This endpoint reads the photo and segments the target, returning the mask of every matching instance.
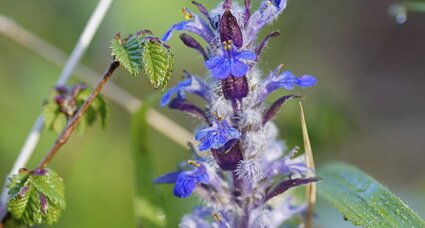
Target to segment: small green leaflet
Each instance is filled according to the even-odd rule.
[[[116,60],[132,75],[137,75],[142,68],[150,81],[151,85],[155,88],[165,88],[173,72],[174,62],[173,54],[168,46],[161,42],[159,38],[154,37],[150,31],[145,30],[132,35],[125,39],[121,39],[120,34],[116,35],[111,44],[112,54]]]
[[[18,174],[12,177],[11,182],[8,187],[10,198],[8,205],[8,210],[15,219],[21,220],[27,225],[32,226],[44,223],[51,224],[55,223],[66,206],[64,195],[64,187],[62,179],[56,173],[49,169],[39,169],[32,171],[25,169],[21,169]]]
[[[160,87],[164,89],[167,85],[168,82],[171,77],[173,69],[174,61],[173,55],[170,51],[168,47],[161,43],[159,39],[150,39],[144,42],[143,49],[143,63],[144,69],[146,74],[150,80],[150,82],[155,89]]]
[[[107,103],[106,102],[102,95],[99,94],[92,103],[89,107],[86,112],[83,116],[80,122],[78,127],[82,130],[84,130],[85,126],[89,126],[93,125],[96,121],[99,121],[102,128],[107,128],[108,113],[109,115]],[[78,107],[81,107],[84,102],[86,101],[89,96],[91,92],[91,91],[87,90],[83,90],[77,95],[76,100],[77,98]]]
[[[142,67],[142,46],[140,37],[136,35],[132,35],[126,40],[121,39],[119,32],[112,41],[111,47],[112,51],[112,55],[115,56],[115,59],[120,62],[120,63],[125,69],[129,71],[130,74],[135,75],[139,74],[140,70]]]
[[[374,179],[363,172],[352,166],[340,163],[336,163],[327,166],[319,172],[319,176],[323,178],[322,182],[318,184],[318,192],[320,196],[329,202],[341,212],[347,220],[357,226],[374,228],[405,227],[414,227],[416,228],[425,227],[425,222],[411,209],[402,201]]]
[[[77,112],[79,107],[84,103],[90,94],[90,90],[84,87],[78,91],[78,93],[72,95],[72,93],[68,94],[61,93],[54,89],[45,104],[42,112],[44,119],[45,127],[50,130],[51,130],[57,134],[60,134],[66,125],[69,119]],[[105,128],[107,124],[108,115],[108,111],[106,102],[100,94],[95,99],[82,118],[78,125],[78,131],[82,132],[89,126],[93,125],[97,121],[99,121],[102,127]],[[58,102],[58,97],[61,97],[62,102]],[[68,112],[63,111],[68,109]],[[71,90],[72,88],[68,89]]]

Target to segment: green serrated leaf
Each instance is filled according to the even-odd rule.
[[[67,119],[65,115],[66,114],[61,113],[60,110],[59,106],[55,101],[55,96],[54,96],[56,92],[53,92],[52,94],[45,105],[44,105],[42,113],[44,120],[44,124],[47,129],[51,130],[57,134],[59,134],[67,124]]]
[[[50,97],[48,103],[44,105],[42,113],[44,120],[44,121],[46,128],[51,129],[54,123],[56,118],[59,113],[58,106],[55,102],[50,102],[54,100],[53,96],[51,99]]]
[[[61,213],[65,209],[64,188],[62,179],[54,172],[48,169],[44,170],[40,170],[33,172],[21,172],[13,177],[10,185],[9,186],[9,191],[10,199],[8,203],[8,209],[12,216],[17,219],[22,221],[27,225],[31,226],[43,223],[53,224],[57,221]]]
[[[402,227],[425,227],[425,222],[411,209],[402,201],[374,179],[363,172],[352,166],[345,164],[338,163],[332,164],[324,168],[319,174],[324,180],[318,184],[318,191],[319,195],[336,207],[344,216],[344,218],[358,226],[375,228]]]
[[[137,75],[139,73],[142,66],[142,47],[140,37],[139,35],[131,35],[126,41],[121,39],[118,34],[112,41],[111,47],[112,51],[112,54],[119,63],[127,70],[133,75]]]
[[[173,55],[169,48],[163,44],[157,39],[147,39],[143,44],[143,55],[142,59],[143,65],[144,70],[154,88],[160,88],[164,89],[167,85],[170,78],[172,74],[174,65],[174,60]]]
[[[10,178],[10,181],[7,187],[8,187],[9,191],[9,195],[13,195],[17,194],[22,187],[23,187],[26,182],[26,181],[30,175],[30,174],[29,170],[23,169],[21,169],[18,174],[17,174]]]
[[[106,128],[107,124],[108,116],[108,111],[107,104],[105,100],[102,95],[98,95],[87,110],[79,124],[80,131],[84,131],[87,126],[91,126],[95,122],[99,120],[100,124],[101,124],[102,128]],[[77,97],[77,102],[79,107],[82,105],[89,96],[91,92],[88,90],[84,90],[79,93]]]
[[[52,170],[48,170],[48,173],[45,175],[36,176],[32,176],[33,181],[32,183],[33,185],[38,191],[43,193],[48,199],[52,201],[53,204],[57,205],[61,208],[65,208],[66,204],[65,205],[64,194],[64,187],[62,178],[59,177],[56,173],[51,171]]]
[[[102,127],[102,128],[106,128],[107,125],[108,113],[107,103],[106,102],[102,96],[97,96],[96,98],[91,105],[90,109],[91,108],[92,108],[96,114],[96,119],[99,118],[100,123]]]

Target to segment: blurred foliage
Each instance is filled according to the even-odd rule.
[[[423,220],[401,200],[387,189],[365,173],[352,166],[342,163],[336,163],[325,166],[319,171],[319,175],[324,178],[322,182],[318,184],[318,194],[333,205],[344,215],[344,219],[351,222],[355,225],[367,228],[407,227],[425,227],[425,221]]]

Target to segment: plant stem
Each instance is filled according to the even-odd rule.
[[[105,72],[102,78],[92,92],[87,99],[79,109],[77,113],[73,116],[56,140],[53,146],[40,162],[36,168],[46,168],[49,163],[57,153],[62,146],[66,143],[72,134],[84,113],[85,113],[96,97],[97,97],[104,86],[112,76],[114,71],[119,67],[119,62],[114,60],[110,64],[108,68]]]

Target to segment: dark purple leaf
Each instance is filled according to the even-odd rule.
[[[291,188],[298,186],[307,184],[321,180],[321,179],[317,177],[312,177],[314,178],[298,178],[294,179],[286,180],[282,182],[272,189],[266,192],[266,193],[264,201],[265,202],[272,198],[285,192]]]
[[[195,1],[192,1],[192,5],[193,4],[197,7],[201,14],[203,14],[210,22],[211,24],[212,22],[212,21],[208,11],[202,4]]]
[[[177,97],[176,97],[168,104],[169,108],[179,110],[204,121],[209,124],[209,120],[204,111],[192,103],[184,99]]]
[[[245,11],[243,17],[243,21],[245,26],[246,26],[248,22],[251,15],[251,10],[250,12],[251,6],[251,1],[249,0],[244,0],[245,6]]]
[[[280,109],[283,104],[287,101],[294,98],[301,98],[304,96],[300,95],[287,95],[289,96],[284,96],[278,99],[274,102],[273,103],[265,113],[263,116],[263,125],[264,125],[274,117]]]
[[[223,148],[219,149],[211,149],[213,156],[220,167],[222,169],[228,171],[232,171],[236,169],[237,165],[243,158],[240,145],[238,140],[229,140]]]
[[[197,40],[190,36],[184,33],[180,35],[180,38],[185,45],[196,50],[203,56],[205,61],[208,60],[208,56],[205,50],[202,46]]]
[[[265,47],[271,39],[272,38],[280,36],[280,32],[278,31],[274,31],[272,32],[266,36],[260,44],[256,49],[256,51],[257,59],[258,59],[262,52]]]

